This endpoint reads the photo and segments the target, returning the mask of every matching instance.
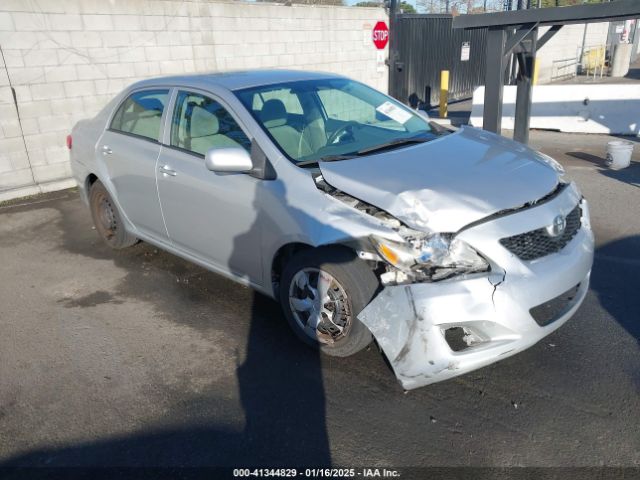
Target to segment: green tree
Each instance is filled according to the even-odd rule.
[[[579,5],[585,3],[603,3],[603,0],[541,0],[540,3],[541,8],[553,7],[560,6],[566,6]],[[531,7],[534,8],[538,5],[538,0],[531,0]]]
[[[296,4],[309,5],[326,5],[343,6],[344,4],[343,0],[255,0],[259,2],[283,3],[286,5]]]
[[[401,1],[399,5],[399,8],[402,13],[413,14],[417,13],[417,12],[414,6],[406,1]]]
[[[415,7],[411,4],[404,0],[399,3],[398,8],[401,13],[413,14],[417,13]],[[353,5],[359,7],[385,7],[384,1],[362,1]]]

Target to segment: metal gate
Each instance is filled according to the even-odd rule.
[[[414,107],[421,105],[436,105],[439,101],[440,72],[447,69],[450,73],[449,100],[456,100],[470,97],[475,87],[484,84],[485,64],[486,29],[465,30],[461,29],[452,29],[452,16],[443,14],[406,14],[397,16],[392,26],[394,30],[390,47],[390,67],[389,92],[395,98]],[[462,61],[463,45],[469,48],[468,61]]]

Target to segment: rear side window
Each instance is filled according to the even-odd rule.
[[[111,122],[110,129],[151,139],[157,141],[159,137],[162,115],[168,99],[168,90],[146,90],[134,93],[127,98],[119,107]]]

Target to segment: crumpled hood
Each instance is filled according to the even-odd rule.
[[[320,163],[320,169],[327,183],[346,193],[386,211],[414,229],[439,232],[455,232],[467,225],[502,210],[518,207],[541,198],[552,191],[558,183],[558,176],[554,169],[543,161],[538,153],[523,145],[486,131],[466,127],[455,132],[425,143],[349,160]]]

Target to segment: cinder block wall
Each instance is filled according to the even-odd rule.
[[[180,73],[255,68],[295,68],[336,72],[355,78],[383,91],[387,91],[387,71],[378,67],[376,50],[371,41],[371,29],[378,20],[387,20],[384,9],[322,6],[289,6],[259,3],[215,3],[207,1],[127,0],[1,0],[0,5],[0,143],[0,200],[73,186],[65,143],[66,135],[77,120],[95,115],[113,95],[132,82],[147,77]]]
[[[582,46],[583,36],[585,40],[585,51],[595,47],[605,46],[607,42],[609,23],[595,23],[586,25],[586,36],[585,34],[585,24],[566,25],[549,40],[540,50],[537,55],[539,64],[538,81],[542,84],[552,82],[552,76],[556,76],[558,72],[554,70],[554,61],[558,65],[567,64],[556,61],[570,59],[574,59],[579,58]],[[540,29],[539,38],[547,31],[549,27]]]

